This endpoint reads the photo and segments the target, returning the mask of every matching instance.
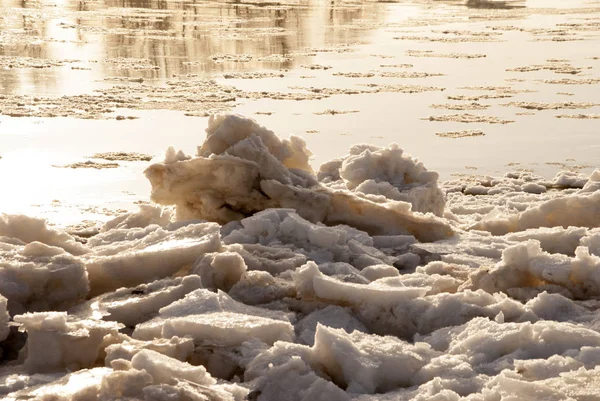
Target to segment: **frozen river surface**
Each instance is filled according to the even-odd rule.
[[[0,36],[0,399],[19,401],[600,401],[600,174],[598,152],[600,61],[600,4],[591,1],[333,2],[35,2],[1,2]]]

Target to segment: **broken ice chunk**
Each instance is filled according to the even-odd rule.
[[[377,195],[366,195],[362,192],[353,192],[347,188],[336,189],[317,182],[308,163],[309,154],[302,139],[293,138],[288,141],[277,138],[274,133],[260,126],[253,120],[233,115],[210,118],[206,142],[198,149],[198,157],[166,164],[156,163],[144,171],[152,186],[151,200],[164,205],[175,205],[178,220],[201,218],[225,224],[270,208],[293,208],[303,218],[315,223],[320,222],[330,226],[341,224],[349,225],[374,235],[412,234],[421,241],[433,241],[453,236],[453,230],[445,221],[432,214],[426,215],[416,212],[432,212],[441,216],[444,208],[445,199],[437,184],[437,173],[429,172],[419,163],[402,155],[402,150],[397,147],[381,150],[369,150],[351,157],[342,169],[352,180],[362,180],[361,191],[373,192]],[[321,238],[319,231],[316,241],[327,240],[327,234]]]
[[[550,289],[549,285],[564,289],[565,295],[571,295],[579,299],[586,299],[591,296],[600,296],[600,257],[589,253],[589,249],[584,246],[577,247],[574,258],[561,254],[552,254],[545,252],[541,249],[540,242],[536,240],[530,240],[526,242],[508,247],[502,252],[502,260],[491,269],[481,268],[471,274],[469,280],[460,288],[480,288],[491,293],[502,291],[506,292],[512,289],[524,288],[539,289],[539,292]],[[534,291],[533,296],[538,295]]]
[[[202,282],[206,288],[215,290],[220,289],[228,292],[241,278],[247,269],[246,263],[240,254],[232,252],[208,253],[197,260],[192,267],[191,272],[197,274],[202,278]]]
[[[131,362],[132,367],[139,370],[144,370],[152,376],[154,383],[177,384],[178,381],[188,381],[202,385],[209,385],[216,384],[216,380],[212,378],[203,366],[193,366],[189,364],[148,349],[144,349],[136,354],[133,358]]]
[[[68,314],[83,318],[89,318],[116,321],[130,327],[154,317],[162,307],[166,306],[177,300],[183,298],[186,294],[202,287],[200,276],[191,275],[181,278],[157,280],[149,284],[142,284],[133,288],[121,288],[113,292],[101,295],[87,302],[70,309]]]
[[[0,342],[7,338],[9,332],[9,328],[8,324],[10,319],[7,309],[7,299],[0,294]],[[0,357],[2,356],[0,349]]]
[[[103,339],[108,334],[117,335],[118,330],[123,326],[114,322],[108,322],[96,320],[67,321],[67,312],[39,312],[14,316],[14,321],[22,325],[21,329],[28,333],[26,346],[27,356],[24,363],[27,370],[32,373],[41,372],[49,372],[63,370],[77,370],[93,366],[103,348]]]
[[[95,253],[86,258],[86,268],[89,274],[91,288],[90,292],[92,296],[96,295],[122,287],[128,287],[150,282],[154,280],[171,276],[184,268],[189,268],[196,258],[206,253],[220,250],[221,244],[218,225],[213,223],[195,223],[191,222],[181,227],[176,226],[163,228],[156,225],[151,225],[145,228],[131,229],[115,229],[102,233],[90,240],[90,245]]]
[[[293,274],[294,280],[296,284],[298,292],[305,298],[315,297],[320,299],[343,303],[349,303],[352,305],[364,304],[377,305],[388,305],[403,300],[415,298],[424,296],[430,289],[430,287],[416,287],[390,286],[375,282],[368,285],[341,282],[323,275],[314,262],[309,262]]]
[[[0,216],[0,237],[14,238],[23,242],[23,245],[34,242],[40,242],[49,246],[62,248],[67,252],[74,255],[81,255],[89,252],[86,246],[76,241],[74,237],[65,232],[48,227],[46,220],[38,218],[21,215],[8,215],[4,214]]]
[[[319,324],[332,328],[343,329],[349,334],[357,330],[361,332],[368,332],[366,328],[353,314],[350,309],[332,305],[329,306],[311,313],[301,320],[295,325],[295,329],[298,334],[298,339],[303,343],[309,346],[314,345],[316,329]]]
[[[200,289],[187,294],[186,297],[161,309],[159,315],[153,319],[138,325],[133,334],[133,338],[144,340],[163,337],[163,329],[171,319],[180,318],[181,322],[177,323],[176,330],[184,330],[185,322],[188,317],[194,317],[216,313],[229,313],[233,315],[231,320],[233,327],[238,327],[235,319],[239,320],[239,324],[242,329],[245,324],[242,317],[246,315],[250,318],[254,317],[267,319],[262,322],[267,326],[273,321],[279,321],[287,324],[280,327],[284,330],[283,336],[287,338],[285,332],[291,331],[290,317],[284,312],[245,305],[232,299],[229,295],[223,292],[214,293],[208,290]],[[204,324],[202,319],[197,318],[199,330],[209,331],[214,318],[207,318]],[[227,330],[216,322],[215,332]],[[253,328],[249,327],[247,333],[251,332]],[[222,341],[228,341],[224,337]],[[217,338],[217,343],[221,340]]]
[[[111,362],[118,359],[126,360],[130,361],[136,354],[145,349],[148,349],[181,361],[185,361],[190,357],[194,350],[193,340],[188,337],[183,338],[175,336],[169,339],[155,339],[151,341],[144,341],[133,339],[123,334],[121,334],[113,339],[109,339],[109,341],[118,341],[118,343],[112,344],[105,348],[106,353],[105,364],[110,367]]]
[[[230,312],[216,312],[207,314],[187,316],[183,318],[173,318],[166,321],[161,335],[165,338],[188,335],[193,337],[197,343],[213,344],[225,347],[239,345],[245,341],[256,338],[268,344],[272,344],[276,341],[293,341],[293,328],[289,322],[262,317]]]
[[[63,310],[82,300],[89,292],[88,275],[81,260],[60,248],[47,245],[40,242],[32,242],[28,244],[14,244],[3,241],[0,237],[0,294],[7,298],[8,302],[7,308],[12,315],[30,311]]]

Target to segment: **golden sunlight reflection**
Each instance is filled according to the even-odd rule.
[[[247,71],[259,68],[289,68],[299,60],[286,59],[282,62],[268,61],[268,57],[274,55],[284,56],[316,47],[349,44],[362,41],[361,31],[344,29],[355,21],[377,24],[383,21],[383,10],[375,4],[349,4],[308,0],[278,7],[256,7],[246,4],[212,2],[202,3],[150,1],[136,1],[118,2],[107,0],[96,4],[66,0],[32,3],[3,0],[0,4],[0,11],[11,14],[13,18],[2,18],[0,28],[8,36],[3,41],[0,35],[0,57],[26,57],[50,61],[33,67],[13,64],[0,71],[4,93],[37,94],[71,94],[86,93],[100,87],[104,78],[140,76],[147,79],[164,79],[183,74],[199,74],[207,76],[226,71]],[[231,54],[248,55],[248,62],[220,62],[218,56]]]

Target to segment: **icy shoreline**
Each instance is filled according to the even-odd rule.
[[[522,171],[499,177],[465,178],[438,184],[438,176],[394,145],[386,148],[357,144],[345,158],[325,163],[317,173],[307,164],[310,154],[301,138],[282,139],[252,120],[233,115],[210,118],[206,140],[193,157],[169,148],[164,163],[153,164],[146,171],[155,204],[108,221],[100,231],[87,239],[48,227],[43,220],[20,215],[0,215],[0,394],[8,399],[105,400],[479,400],[598,399],[600,256],[600,172],[585,178],[565,171],[550,181]]]

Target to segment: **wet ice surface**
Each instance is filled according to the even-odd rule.
[[[189,155],[172,147],[145,170],[153,203],[112,219],[98,229],[82,227],[68,231],[51,227],[42,219],[21,215],[0,214],[0,395],[9,400],[363,400],[599,400],[600,304],[600,169],[588,175],[565,170],[551,180],[525,171],[498,176],[466,176],[439,183],[437,174],[396,146],[355,145],[344,158],[331,160],[314,171],[309,162],[310,151],[301,137],[282,138],[253,120],[236,114],[210,117],[204,141]],[[145,158],[144,154],[95,154],[109,160]]]
[[[90,166],[89,157],[99,152],[141,152],[159,158],[167,145],[188,150],[201,140],[209,113],[232,111],[254,116],[280,134],[303,136],[313,153],[312,166],[343,155],[352,144],[363,142],[384,146],[395,141],[447,179],[454,173],[503,174],[506,170],[529,169],[550,179],[558,171],[555,162],[589,174],[597,161],[597,114],[599,6],[597,2],[502,1],[360,3],[282,2],[271,3],[179,2],[25,2],[3,2],[0,23],[0,170],[11,188],[18,188],[21,196],[1,199],[1,210],[41,215],[65,226],[83,219],[105,220],[117,210],[132,210],[135,202],[146,201],[149,187],[138,179],[144,163],[117,160],[118,168],[60,169],[51,166]],[[454,135],[466,131],[482,132],[486,135]],[[325,113],[326,109],[349,113]]]

